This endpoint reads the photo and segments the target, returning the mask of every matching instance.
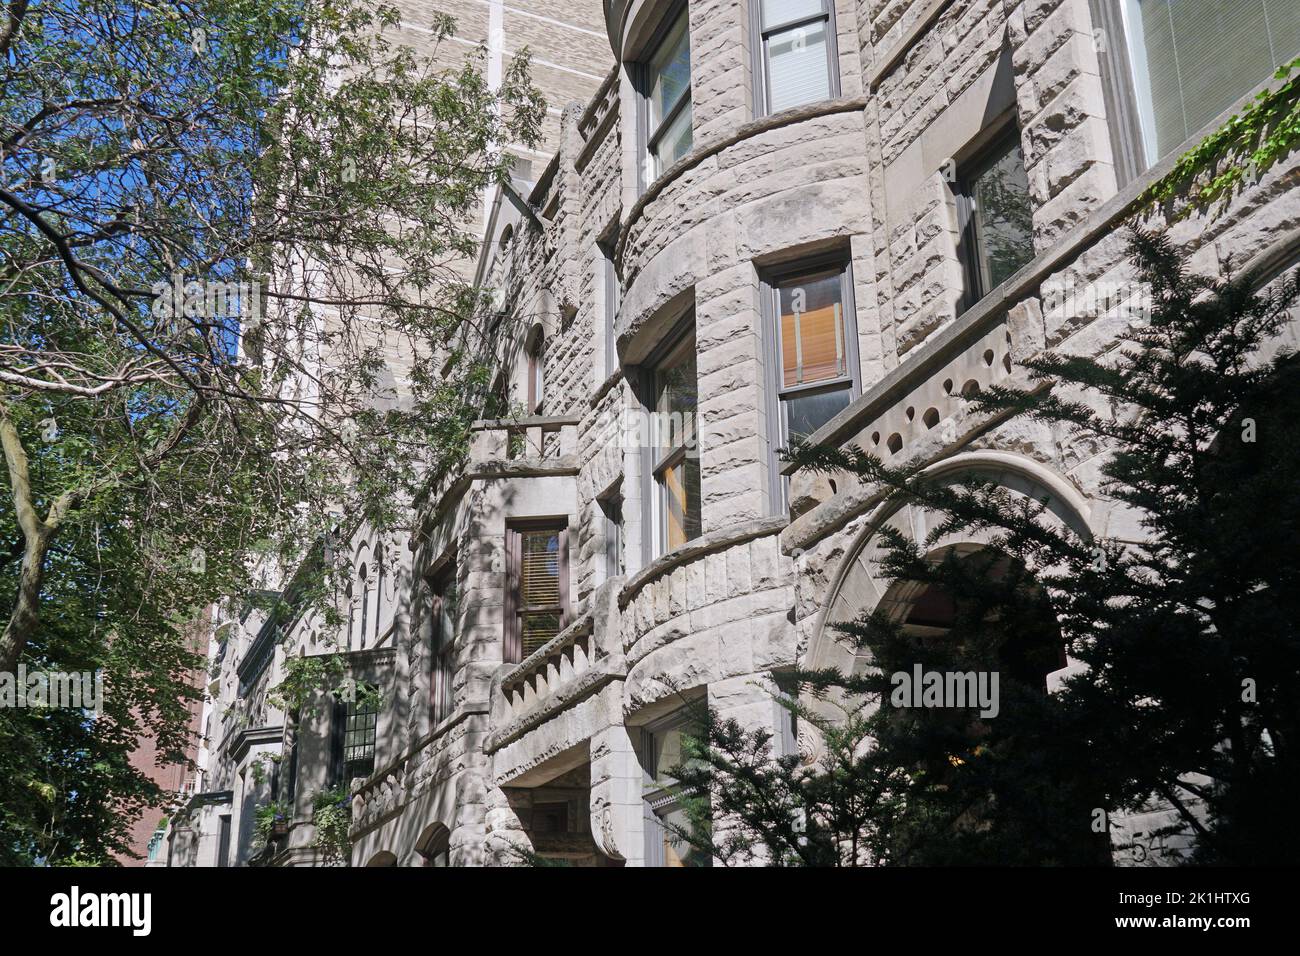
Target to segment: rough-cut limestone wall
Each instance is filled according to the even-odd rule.
[[[777,536],[771,534],[724,546],[674,567],[633,594],[622,615],[625,650],[629,667],[625,693],[629,713],[685,690],[728,678],[754,674],[792,664],[793,640],[787,617],[792,600],[789,559],[780,553]]]

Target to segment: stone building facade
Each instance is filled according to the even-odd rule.
[[[889,510],[848,476],[813,477],[780,462],[776,452],[797,432],[952,474],[977,472],[1045,502],[1060,521],[1094,537],[1136,540],[1137,520],[1099,492],[1100,449],[1038,424],[982,418],[966,400],[973,390],[1024,379],[1022,360],[1045,349],[1101,355],[1142,312],[1119,230],[1139,194],[1300,51],[1300,11],[1269,0],[688,0],[605,0],[604,25],[615,64],[589,100],[561,111],[555,154],[521,195],[495,198],[477,280],[501,291],[500,365],[518,416],[478,423],[466,469],[431,479],[409,540],[352,539],[359,574],[349,620],[348,674],[381,692],[378,708],[322,704],[289,720],[265,701],[287,655],[313,654],[322,625],[309,614],[270,628],[253,611],[216,644],[206,787],[169,831],[172,865],[249,862],[253,809],[276,793],[292,802],[286,833],[260,859],[289,865],[321,862],[310,820],[313,795],[333,779],[350,779],[352,865],[493,865],[520,862],[520,850],[592,865],[674,865],[693,861],[665,834],[676,808],[662,774],[674,761],[684,706],[702,699],[722,715],[772,729],[780,747],[814,758],[819,744],[773,701],[776,674],[795,665],[854,664],[827,626],[886,603],[906,620],[915,598],[886,586],[873,559],[882,525],[924,536],[933,515]],[[1197,269],[1216,274],[1229,258],[1272,279],[1300,261],[1300,155],[1259,176],[1216,217],[1194,216],[1169,227]],[[249,773],[260,754],[275,756],[273,781]],[[1136,835],[1154,825],[1139,815],[1120,824]]]

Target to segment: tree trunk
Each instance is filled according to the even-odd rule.
[[[10,618],[0,639],[0,672],[15,672],[20,654],[39,623],[40,599],[44,570],[44,561],[48,550],[50,535],[43,530],[33,538],[28,536],[24,551],[17,599]]]
[[[54,529],[36,513],[31,494],[27,457],[17,430],[7,415],[0,413],[0,442],[7,463],[17,524],[24,537],[24,546],[18,594],[9,620],[0,639],[0,671],[14,673],[21,653],[38,625],[45,560]]]

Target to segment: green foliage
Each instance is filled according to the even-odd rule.
[[[1275,79],[1286,81],[1277,87],[1261,91],[1249,106],[1178,159],[1171,171],[1144,191],[1135,204],[1142,208],[1161,206],[1172,212],[1172,219],[1182,219],[1199,209],[1209,209],[1226,202],[1242,187],[1265,172],[1300,145],[1300,62],[1300,57],[1277,69]]]
[[[1110,450],[1101,468],[1109,505],[1145,531],[1141,541],[1102,541],[1062,520],[1044,502],[1022,497],[978,471],[935,478],[913,467],[893,467],[859,448],[795,447],[793,458],[812,470],[850,473],[883,495],[881,517],[912,506],[939,516],[922,542],[881,523],[881,572],[912,609],[927,592],[947,618],[927,628],[887,602],[855,621],[835,622],[847,647],[870,667],[794,672],[787,707],[822,738],[819,758],[808,766],[794,756],[773,757],[770,736],[712,720],[680,775],[682,783],[713,798],[718,857],[803,865],[924,864],[1084,864],[1108,860],[1110,835],[1097,832],[1096,821],[1156,804],[1172,811],[1168,832],[1190,838],[1195,862],[1240,864],[1287,863],[1300,851],[1300,825],[1285,804],[1300,782],[1300,765],[1288,745],[1300,732],[1299,564],[1293,544],[1300,518],[1300,367],[1289,351],[1272,349],[1300,292],[1294,275],[1261,294],[1249,274],[1212,281],[1192,275],[1165,239],[1135,232],[1130,252],[1154,299],[1149,321],[1126,330],[1121,347],[1101,359],[1050,354],[1025,362],[1036,384],[1030,388],[994,387],[974,400],[985,413],[1021,415],[1046,423],[1078,455]],[[892,698],[893,674],[924,670],[1001,673],[1000,712],[986,719],[973,707],[907,708]],[[1058,646],[1082,666],[1049,695],[1041,684]]]
[[[321,790],[313,798],[313,822],[317,831],[313,846],[320,852],[326,865],[349,865],[351,848],[350,837],[351,807],[349,794],[346,785],[337,788]]]
[[[292,813],[292,807],[283,801],[272,801],[257,807],[254,813],[254,831],[249,845],[253,855],[259,855],[266,851],[270,845],[275,826],[288,824]]]
[[[510,158],[497,143],[536,143],[545,108],[528,80],[526,51],[506,65],[500,86],[488,85],[483,50],[444,70],[393,42],[398,11],[370,0],[195,0],[178,7],[122,0],[78,4],[36,0],[14,6],[0,45],[5,67],[0,97],[0,430],[4,455],[0,535],[0,665],[105,670],[106,714],[93,722],[70,713],[0,713],[0,862],[107,859],[125,844],[130,819],[164,797],[125,758],[141,735],[154,735],[167,755],[182,754],[197,659],[188,627],[217,598],[259,591],[334,530],[338,512],[391,530],[407,519],[401,505],[428,474],[459,460],[486,396],[490,357],[457,344],[485,310],[456,267],[474,248],[473,224],[485,188],[507,176]],[[329,602],[336,567],[323,562],[296,595],[303,604]],[[451,44],[452,21],[437,17],[427,40]],[[194,283],[204,295],[174,304],[171,290]],[[390,367],[392,353],[411,357],[410,370]],[[401,375],[412,393],[400,402],[393,386]]]

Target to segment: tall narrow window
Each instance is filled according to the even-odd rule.
[[[224,814],[219,816],[219,833],[217,857],[217,867],[230,867],[229,859],[231,842],[231,815]]]
[[[675,344],[653,368],[652,476],[655,490],[656,554],[666,553],[701,534],[700,498],[700,467],[696,427],[698,395],[696,367],[695,337],[693,331]]]
[[[962,257],[966,275],[965,307],[971,306],[1034,258],[1032,210],[1018,127],[1013,125],[1009,131],[999,137],[989,149],[961,171],[959,193],[959,214],[962,226]]]
[[[687,7],[683,3],[680,10],[674,17],[644,64],[643,93],[648,174],[644,178],[647,182],[658,176],[690,150],[693,142],[691,97],[691,65]]]
[[[600,245],[604,303],[605,369],[606,379],[619,368],[616,346],[616,324],[621,301],[621,287],[615,264],[612,244],[603,241]]]
[[[568,622],[568,583],[567,524],[561,520],[519,523],[509,528],[507,535],[510,581],[503,659],[508,662],[519,662],[554,638]]]
[[[759,72],[757,113],[770,113],[829,98],[837,94],[834,30],[830,0],[753,0],[756,6],[761,43],[757,53]]]
[[[683,793],[672,773],[685,759],[683,736],[693,731],[688,714],[679,712],[647,726],[642,735],[643,795],[646,811],[645,815],[646,865],[654,867],[707,867],[712,865],[711,855],[698,849],[683,837],[683,833],[693,833],[692,823],[682,804]]]
[[[336,785],[345,784],[354,778],[370,776],[374,772],[378,711],[370,697],[359,693],[356,701],[338,701],[335,707],[334,718],[334,737],[332,751],[332,777]]]
[[[838,257],[771,274],[764,278],[765,300],[770,340],[774,344],[769,359],[776,373],[769,378],[775,400],[769,406],[773,414],[773,486],[776,490],[773,512],[780,512],[785,507],[784,488],[775,451],[788,447],[793,439],[809,436],[849,404],[859,391],[855,325],[851,307],[851,278],[846,260]]]
[[[544,372],[544,354],[545,340],[544,335],[539,329],[528,346],[527,354],[528,363],[527,370],[527,409],[529,414],[541,414],[543,402]]]
[[[1168,154],[1282,66],[1300,55],[1300,5],[1293,0],[1119,0],[1124,20],[1146,163],[1151,164]]]
[[[616,490],[598,500],[604,520],[604,539],[605,547],[604,562],[605,580],[621,576],[624,572],[623,549],[623,502],[621,490]]]
[[[436,725],[449,716],[452,710],[453,694],[455,631],[457,611],[456,569],[454,564],[440,572],[430,583],[431,599],[431,701],[432,721]]]

